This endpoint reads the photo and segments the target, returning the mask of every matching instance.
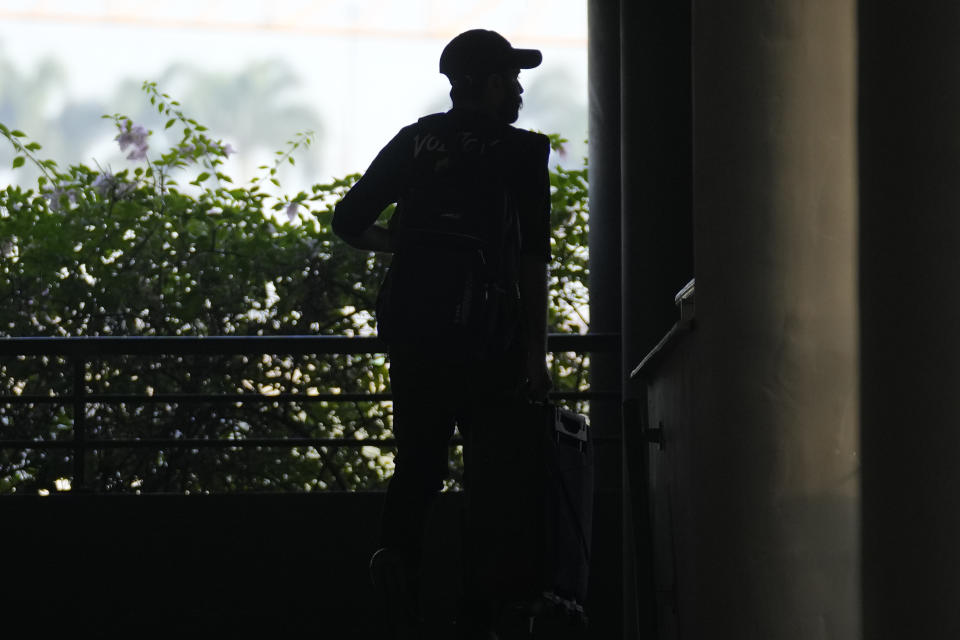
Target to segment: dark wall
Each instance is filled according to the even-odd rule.
[[[692,577],[697,575],[692,551],[695,538],[700,534],[696,529],[691,497],[694,493],[691,453],[693,449],[691,439],[695,431],[693,423],[694,385],[693,379],[696,368],[696,332],[680,336],[677,344],[657,367],[652,368],[643,378],[648,384],[648,425],[660,431],[661,443],[649,447],[650,504],[653,546],[656,551],[653,564],[658,640],[675,640],[686,637],[681,631],[681,612],[695,609],[692,599]]]
[[[884,2],[860,2],[858,20],[859,48],[860,288],[860,324],[863,473],[863,614],[864,638],[960,638],[960,546],[960,427],[960,398],[957,382],[960,371],[960,295],[960,179],[960,4],[927,0],[911,3],[908,12]]]
[[[621,196],[622,290],[625,374],[629,372],[678,319],[673,297],[694,275],[694,245],[692,199],[693,145],[691,53],[691,7],[689,2],[660,2],[640,0],[621,3]]]
[[[691,3],[632,0],[620,2],[620,153],[622,317],[622,373],[623,397],[628,401],[642,392],[627,380],[628,374],[679,319],[673,296],[693,277],[692,155]],[[625,419],[623,438],[625,449],[623,469],[624,495],[624,638],[649,637],[655,627],[655,618],[646,484],[648,476],[644,447],[636,447],[637,424]]]

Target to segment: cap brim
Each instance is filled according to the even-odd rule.
[[[539,50],[533,49],[513,49],[513,59],[517,68],[524,69],[531,69],[540,65],[542,61],[542,54]]]

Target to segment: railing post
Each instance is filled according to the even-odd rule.
[[[74,468],[72,490],[82,490],[86,488],[86,475],[85,471],[87,447],[86,442],[86,426],[85,415],[86,411],[85,390],[85,360],[77,355],[73,360],[73,435],[74,449],[73,462]]]

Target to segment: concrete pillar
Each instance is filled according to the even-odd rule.
[[[620,77],[619,2],[615,0],[588,0],[589,173],[590,193],[590,332],[620,334]],[[593,533],[592,568],[587,607],[592,619],[591,636],[597,638],[617,638],[620,632],[622,589],[622,532],[621,447],[618,441],[621,434],[620,402],[616,400],[593,400],[591,404],[590,418],[594,434],[604,441],[595,451],[595,519]],[[620,353],[591,353],[591,386],[596,389],[620,389],[622,371]]]
[[[907,8],[862,1],[859,11],[859,86],[861,374],[863,477],[863,630],[869,640],[960,637],[960,395],[960,122],[960,4],[920,0]]]
[[[691,118],[690,7],[682,2],[662,2],[655,0],[633,0],[621,4],[621,157],[623,317],[624,336],[623,341],[624,373],[628,374],[678,319],[673,296],[693,277],[691,195]]]
[[[857,591],[858,410],[857,395],[855,253],[856,178],[855,173],[856,4],[854,0],[743,0],[733,3],[694,0],[694,186],[697,342],[694,425],[690,440],[693,481],[693,571],[680,577],[680,637],[749,640],[858,638]]]
[[[619,2],[606,0],[591,0],[588,6],[589,167],[590,253],[590,332],[619,334],[621,326],[621,278],[620,137],[620,91]],[[591,385],[598,389],[620,389],[622,371],[620,354],[591,353]],[[590,406],[597,435],[620,437],[619,405],[594,401]],[[618,448],[610,447],[615,456],[609,461],[598,461],[597,487],[620,489],[620,464]]]
[[[631,0],[620,3],[621,133],[622,351],[624,399],[635,399],[643,389],[627,380],[629,373],[679,319],[673,297],[693,275],[691,195],[691,128],[690,3],[653,0]],[[639,425],[625,420],[624,431],[624,638],[650,637],[655,628],[655,597],[652,577],[646,446],[637,442]]]

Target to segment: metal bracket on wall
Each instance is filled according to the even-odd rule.
[[[644,437],[648,444],[657,444],[660,451],[665,450],[665,443],[663,427],[663,423],[660,421],[657,427],[647,427],[643,432]]]
[[[663,434],[663,425],[661,421],[656,428],[649,425],[648,407],[645,384],[640,396],[628,398],[623,401],[623,418],[627,427],[640,434],[640,439],[649,444],[657,444],[661,452],[665,449],[665,440]]]

